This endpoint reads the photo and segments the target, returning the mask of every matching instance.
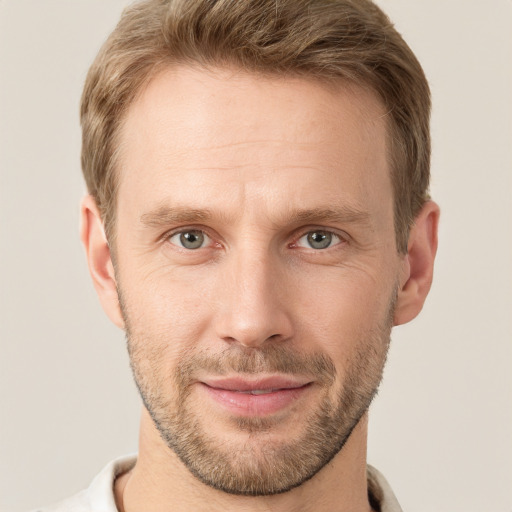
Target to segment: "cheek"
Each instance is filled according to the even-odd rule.
[[[185,277],[178,272],[165,269],[161,269],[150,272],[126,272],[125,276],[121,276],[120,287],[128,323],[135,336],[145,338],[152,344],[158,339],[161,345],[168,345],[167,350],[180,350],[187,347],[201,336],[206,327],[211,316],[212,288],[204,272],[193,273],[189,271]]]
[[[278,274],[278,283],[268,289],[267,293],[275,294],[271,301],[288,315],[293,325],[294,345],[306,351],[312,350],[322,351],[331,356],[336,363],[350,359],[354,346],[386,321],[391,294],[391,278],[386,279],[385,273],[376,271],[377,263],[371,260],[364,265],[333,268],[308,265],[290,265]],[[129,266],[125,265],[119,281],[129,327],[136,339],[145,338],[147,346],[159,347],[160,357],[175,361],[184,351],[207,347],[215,349],[215,323],[231,303],[230,294],[239,292],[228,287],[226,277],[232,273],[232,269],[218,263],[191,267],[171,267],[161,263],[148,267],[140,258]]]
[[[308,287],[307,300],[303,301],[297,317],[301,323],[304,338],[314,340],[319,345],[318,349],[325,351],[337,364],[345,364],[352,356],[354,352],[361,343],[380,335],[388,327],[392,297],[392,286],[388,283],[377,282],[370,274],[339,275],[339,279],[327,279],[313,287]],[[307,295],[303,289],[301,295]]]

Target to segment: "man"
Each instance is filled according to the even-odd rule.
[[[148,0],[129,8],[91,67],[82,98],[83,169],[89,192],[82,205],[82,236],[93,281],[109,319],[126,332],[132,369],[144,404],[138,457],[116,460],[99,475],[89,489],[49,510],[59,511],[260,511],[396,511],[401,509],[384,477],[366,464],[367,411],[380,383],[392,328],[417,316],[429,291],[437,242],[438,205],[429,200],[429,89],[418,61],[382,12],[367,0],[170,0]]]

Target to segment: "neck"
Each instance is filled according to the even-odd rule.
[[[151,510],[155,512],[198,512],[237,511],[256,512],[264,510],[272,510],[276,512],[334,512],[370,512],[371,508],[368,501],[366,471],[367,415],[363,416],[343,448],[328,464],[309,480],[297,487],[285,493],[269,496],[239,496],[226,493],[207,486],[193,476],[174,453],[164,443],[147,412],[143,410],[141,428],[138,461],[130,472],[118,478],[115,484],[116,501],[120,512],[134,512],[142,510]]]

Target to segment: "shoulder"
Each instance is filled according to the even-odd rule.
[[[118,476],[132,468],[136,460],[135,454],[117,459],[109,463],[94,479],[88,488],[67,499],[50,506],[36,509],[30,512],[117,512],[114,495],[113,488],[114,481]]]
[[[91,506],[90,501],[87,496],[88,494],[87,490],[83,490],[77,494],[60,502],[50,506],[36,509],[30,512],[91,512]]]
[[[368,465],[367,470],[368,494],[373,508],[382,512],[403,512],[394,493],[388,482],[382,474],[372,466]]]

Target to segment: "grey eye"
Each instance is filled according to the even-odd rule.
[[[318,230],[309,232],[301,237],[297,242],[299,246],[308,248],[312,248],[318,250],[325,249],[340,242],[340,238],[332,232],[326,231]]]
[[[210,239],[203,231],[197,230],[190,230],[177,233],[170,237],[169,241],[175,245],[187,249],[192,250],[201,248],[208,243]]]

